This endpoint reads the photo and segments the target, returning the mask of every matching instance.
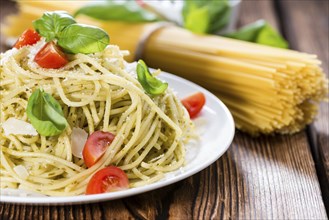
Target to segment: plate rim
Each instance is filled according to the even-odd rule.
[[[186,84],[190,87],[195,87],[206,95],[206,97],[209,97],[217,103],[223,111],[224,111],[228,121],[228,126],[230,130],[228,132],[228,136],[225,140],[223,146],[217,155],[209,160],[204,164],[193,169],[190,169],[186,172],[184,172],[173,178],[163,181],[160,180],[154,183],[147,185],[126,190],[115,192],[101,194],[89,195],[65,196],[56,196],[50,197],[46,196],[34,197],[26,197],[18,196],[2,195],[0,192],[0,202],[7,203],[23,204],[36,205],[62,205],[83,204],[114,200],[128,197],[140,194],[164,187],[180,181],[194,175],[202,170],[206,169],[208,167],[216,161],[227,151],[231,144],[233,140],[235,133],[235,125],[233,117],[229,110],[223,102],[217,97],[208,90],[193,82],[176,75],[166,72],[162,72],[159,78],[165,79],[169,79],[175,81],[180,81]]]

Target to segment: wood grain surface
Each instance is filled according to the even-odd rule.
[[[312,138],[306,130],[291,136],[280,135],[252,138],[241,132],[237,131],[233,142],[228,152],[208,168],[187,179],[158,190],[127,198],[108,202],[80,205],[52,206],[41,206],[19,205],[0,203],[0,219],[143,219],[328,219],[322,197],[323,185],[321,190],[318,176],[328,172],[328,167],[322,166],[324,170],[316,170],[318,163],[325,164],[328,159],[325,154],[328,150],[328,126],[328,111],[324,105],[318,120],[311,128],[316,144],[309,142]],[[328,20],[328,6],[325,10],[326,2],[319,6],[316,1],[308,1],[296,6],[296,1],[284,1],[276,2],[269,0],[246,0],[242,2],[241,15],[239,24],[245,24],[264,17],[273,25],[283,31],[293,48],[318,54],[324,62],[324,66],[328,66],[328,52],[323,52],[323,47],[328,46],[328,28],[326,34],[319,34],[325,29],[323,25],[316,25],[307,19],[314,21],[316,17]],[[323,159],[319,162],[312,154],[315,146]],[[325,24],[329,21],[321,21]],[[308,29],[313,30],[304,33]],[[10,10],[14,6],[10,5]]]
[[[284,27],[284,33],[291,43],[291,48],[318,55],[318,58],[323,61],[322,67],[327,75],[328,77],[329,70],[329,66],[328,62],[329,58],[329,42],[328,38],[329,34],[329,2],[322,0],[318,1],[315,3],[311,1],[285,1],[281,0],[279,8],[282,20],[287,21]],[[329,210],[329,125],[328,121],[329,111],[329,102],[321,104],[320,111],[315,122],[309,127],[308,132],[311,147],[315,161],[322,190],[324,201],[327,208],[327,213]]]

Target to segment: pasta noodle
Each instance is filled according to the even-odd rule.
[[[141,57],[150,65],[187,78],[211,90],[228,106],[234,117],[237,128],[254,135],[261,133],[295,133],[314,120],[320,102],[327,99],[328,89],[328,82],[320,66],[320,61],[313,55],[285,49],[280,49],[216,36],[202,35],[196,35],[177,27],[169,26],[157,30],[148,37]],[[85,23],[95,24],[106,30],[111,36],[111,42],[118,45],[123,49],[131,50],[131,55],[126,58],[131,61],[135,59],[136,51],[139,42],[146,32],[153,29],[155,24],[144,23],[132,24],[121,22],[102,22],[82,17],[78,18]],[[26,24],[22,24],[22,20],[29,22],[42,14],[44,10],[58,10],[62,9],[60,1],[42,2],[31,2],[19,1],[20,15],[8,18],[9,26],[3,30],[9,36],[17,36],[26,28]],[[84,3],[76,1],[66,4],[65,10],[72,13]]]
[[[1,123],[12,117],[20,120],[27,121],[26,107],[28,99],[33,91],[41,87],[59,101],[69,125],[61,135],[48,137],[39,135],[35,136],[10,134],[6,136],[2,127],[0,129],[1,162],[0,167],[1,188],[15,188],[32,190],[44,194],[52,196],[66,196],[83,194],[90,178],[95,172],[108,165],[115,165],[124,170],[130,180],[130,188],[151,183],[162,178],[166,172],[173,171],[184,165],[185,157],[185,144],[193,136],[193,125],[187,112],[169,87],[164,94],[154,97],[149,97],[144,91],[137,79],[132,64],[125,63],[123,56],[128,53],[120,50],[117,46],[110,45],[102,52],[86,55],[82,54],[70,55],[71,62],[60,70],[40,68],[33,60],[36,53],[45,44],[43,40],[34,45],[11,50],[1,55],[1,82],[0,91],[1,113]],[[107,131],[115,134],[115,138],[99,161],[91,167],[87,169],[82,159],[72,155],[71,144],[71,134],[74,127],[83,129],[90,134],[97,130]],[[27,175],[22,175],[22,171],[26,170]]]

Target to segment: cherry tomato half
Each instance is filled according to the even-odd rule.
[[[41,37],[37,32],[32,29],[28,29],[26,30],[25,30],[16,42],[14,46],[14,47],[18,49],[24,46],[31,45],[32,45],[39,41]]]
[[[112,142],[115,136],[112,133],[108,132],[98,131],[94,131],[88,138],[84,146],[82,154],[83,156],[84,161],[87,167],[90,167],[96,163],[101,157],[105,152],[108,147]]]
[[[181,100],[182,103],[187,110],[190,116],[190,118],[193,118],[200,112],[204,105],[206,101],[204,94],[200,92],[198,92],[194,94]]]
[[[124,171],[117,167],[113,166],[109,166],[102,169],[96,172],[92,177],[87,185],[86,194],[96,194],[108,192],[112,192],[122,190],[129,188],[129,181],[127,176],[124,172]]]
[[[65,55],[57,45],[53,42],[48,42],[44,47],[40,49],[40,50],[36,55],[34,59],[35,62],[40,66],[44,68],[50,68],[57,69],[62,67],[68,63],[68,60],[67,60]]]

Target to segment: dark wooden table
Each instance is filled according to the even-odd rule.
[[[189,178],[169,186],[133,197],[107,202],[83,205],[44,206],[17,205],[0,203],[0,219],[64,219],[138,219],[282,219],[327,219],[329,208],[329,142],[328,103],[323,103],[316,121],[306,129],[294,135],[262,136],[254,139],[238,130],[229,151],[208,168]],[[263,18],[279,29],[290,43],[292,49],[317,54],[322,61],[324,70],[328,74],[328,46],[329,8],[327,0],[243,0],[239,25],[242,25]],[[6,15],[15,11],[14,4],[1,0],[1,22]]]

